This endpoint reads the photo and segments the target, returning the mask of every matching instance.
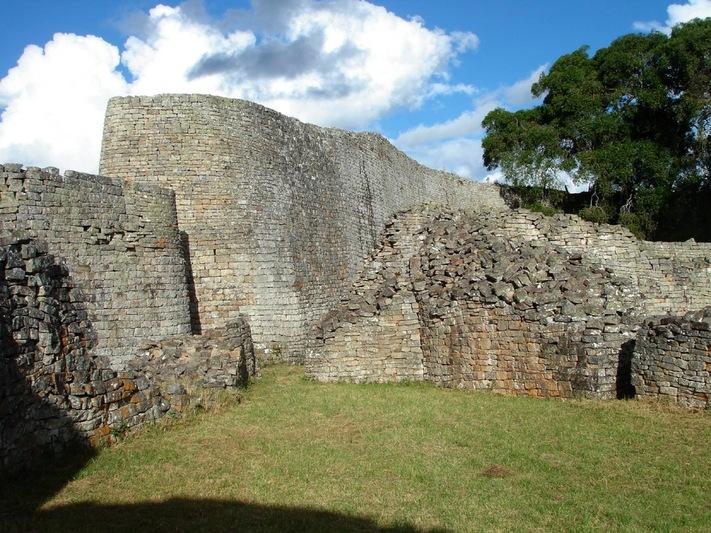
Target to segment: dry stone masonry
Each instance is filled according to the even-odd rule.
[[[313,325],[343,297],[361,262],[376,243],[380,230],[395,212],[428,201],[473,209],[498,210],[506,208],[496,188],[423,167],[401,153],[381,136],[315,127],[246,101],[201,95],[164,95],[153,97],[112,98],[107,109],[101,158],[101,173],[132,181],[175,189],[179,224],[189,250],[195,299],[193,323],[206,330],[224,324],[240,313],[249,314],[255,342],[262,350],[271,348],[295,361],[302,358],[304,344]]]
[[[632,364],[632,373],[636,394],[642,398],[665,398],[688,407],[707,408],[711,405],[711,307],[707,307],[699,311],[688,313],[682,316],[670,316],[656,317],[646,321],[638,333]]]
[[[709,319],[711,307],[711,246],[707,244],[642,242],[620,227],[590,224],[572,216],[549,217],[507,208],[496,188],[418,165],[378,135],[319,128],[245,101],[200,95],[112,98],[107,109],[101,158],[103,176],[0,164],[0,471],[18,469],[79,442],[91,444],[170,413],[181,413],[203,401],[205,390],[238,387],[259,374],[258,356],[306,362],[307,374],[321,380],[382,381],[429,380],[442,385],[539,396],[665,396],[692,408],[709,406]]]
[[[97,355],[93,349],[98,337],[91,321],[85,294],[64,263],[47,253],[48,243],[25,238],[13,238],[0,240],[0,392],[0,470],[16,470],[51,454],[60,452],[73,443],[95,443],[150,420],[156,420],[171,412],[181,412],[195,401],[181,384],[186,382],[195,387],[226,387],[244,383],[256,370],[248,327],[244,321],[229,328],[218,340],[206,339],[197,342],[172,340],[163,344],[154,344],[129,363],[129,369],[117,371],[110,368],[108,357]]]
[[[590,224],[575,218],[548,219],[522,210],[492,215],[445,211],[429,208],[400,213],[387,227],[379,245],[351,288],[351,295],[320,321],[306,365],[308,374],[323,381],[341,380],[364,381],[430,380],[443,385],[539,396],[580,396],[606,398],[631,394],[631,366],[636,331],[644,317],[666,308],[684,309],[709,300],[711,245],[693,245],[675,257],[674,246],[639,242],[610,227]],[[599,262],[603,245],[584,246],[617,233],[616,241],[610,243],[606,263]],[[576,231],[565,238],[565,226],[574,224]]]
[[[18,235],[43,240],[52,254],[67,259],[72,277],[81,284],[87,299],[86,304],[97,339],[95,354],[108,356],[113,367],[120,369],[142,338],[190,334],[190,316],[185,263],[179,238],[173,193],[169,190],[139,183],[131,184],[118,179],[84,174],[68,171],[61,176],[56,169],[23,168],[19,165],[0,166],[0,236]]]

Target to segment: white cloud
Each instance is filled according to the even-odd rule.
[[[479,45],[475,34],[428,29],[420,18],[403,19],[379,6],[360,0],[335,0],[327,3],[313,0],[253,0],[253,10],[235,11],[222,21],[211,21],[194,9],[157,5],[142,17],[140,27],[125,42],[122,50],[98,37],[57,34],[43,47],[28,45],[15,67],[0,82],[0,160],[96,171],[106,99],[113,95],[177,92],[197,92],[250,99],[306,121],[323,125],[356,128],[366,127],[395,107],[417,107],[425,98],[454,93],[474,94],[473,86],[449,83],[447,69],[462,53]]]
[[[650,31],[654,30],[663,32],[669,34],[673,26],[698,18],[704,18],[711,17],[711,0],[689,0],[683,4],[670,4],[667,8],[667,21],[663,24],[657,21],[638,21],[633,24],[634,28],[640,31]]]
[[[530,91],[532,85],[548,67],[542,64],[525,78],[512,84],[481,95],[474,100],[472,109],[465,111],[454,119],[430,125],[419,125],[404,132],[394,139],[393,143],[412,157],[431,167],[450,171],[460,175],[478,180],[482,180],[489,177],[482,161],[481,135],[483,131],[481,122],[490,111],[498,107],[515,108],[532,104],[535,100]]]
[[[432,125],[419,125],[400,134],[394,141],[396,145],[404,149],[420,146],[458,137],[470,136],[481,132],[481,123],[488,112],[503,104],[499,100],[491,98],[484,98],[476,103],[473,109],[464,112],[454,119]]]
[[[16,65],[0,82],[0,104],[5,107],[0,120],[0,162],[24,162],[42,166],[59,165],[69,168],[96,170],[101,140],[101,129],[106,101],[111,95],[127,93],[127,84],[121,75],[114,70],[119,65],[119,50],[97,37],[84,37],[68,34],[56,34],[44,48],[29,45]]]
[[[523,106],[530,105],[535,100],[531,92],[532,85],[536,83],[548,67],[547,63],[536,68],[527,78],[520,80],[500,91],[503,95],[503,100],[509,104],[516,106]]]
[[[413,158],[433,168],[447,170],[461,176],[474,179],[480,179],[485,175],[486,171],[483,165],[481,141],[476,139],[460,137],[439,142],[435,142],[417,145],[405,150]]]

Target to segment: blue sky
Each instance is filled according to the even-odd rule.
[[[661,29],[696,16],[711,16],[711,0],[548,0],[536,1],[514,0],[397,0],[368,2],[357,0],[211,0],[182,2],[133,0],[115,1],[61,0],[1,1],[0,19],[6,21],[0,35],[0,159],[95,172],[104,102],[112,94],[148,94],[158,92],[209,92],[252,99],[302,119],[324,125],[380,131],[417,160],[480,180],[488,173],[481,165],[479,122],[487,110],[499,105],[512,109],[534,104],[527,96],[530,82],[559,56],[585,44],[596,50],[624,33]]]

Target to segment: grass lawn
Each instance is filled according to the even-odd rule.
[[[299,367],[271,366],[263,370],[263,378],[244,391],[242,403],[173,423],[155,425],[103,450],[81,465],[68,465],[63,471],[32,475],[18,485],[5,485],[6,517],[1,517],[0,530],[9,524],[21,530],[61,531],[336,530],[368,531],[381,528],[397,531],[442,530],[711,530],[711,415],[630,401],[594,402],[531,399],[444,389],[425,384],[387,385],[318,384],[305,379]]]

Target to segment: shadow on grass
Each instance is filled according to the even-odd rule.
[[[73,504],[45,510],[36,511],[27,516],[18,515],[3,517],[3,531],[9,532],[16,531],[69,531],[73,532],[90,531],[149,531],[153,532],[172,531],[272,531],[278,532],[315,531],[352,531],[356,532],[377,531],[396,532],[447,531],[442,529],[432,530],[422,530],[406,524],[380,527],[372,519],[313,509],[264,505],[234,501],[210,500],[171,499],[163,502],[116,505],[102,505],[89,503]]]

